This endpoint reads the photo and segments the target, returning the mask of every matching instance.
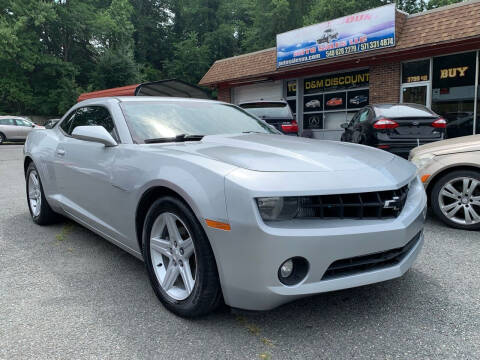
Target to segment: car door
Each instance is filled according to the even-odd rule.
[[[365,108],[361,110],[360,110],[357,115],[358,115],[353,125],[352,134],[352,142],[360,144],[365,144],[367,139],[365,131],[365,126],[368,122],[370,112],[369,108]]]
[[[348,142],[352,142],[352,136],[354,131],[354,127],[357,122],[358,124],[358,118],[359,112],[357,112],[350,121],[345,129],[343,134],[342,135],[342,141]]]
[[[119,139],[113,120],[108,109],[102,106],[87,106],[77,109],[71,118],[61,124],[62,135],[56,150],[56,155],[61,163],[57,167],[57,179],[63,198],[62,205],[69,214],[108,235],[118,239],[116,231],[109,220],[112,210],[109,205],[113,194],[111,179],[112,169],[117,151],[117,147],[106,147],[102,144],[94,142],[76,139],[71,136],[73,130],[78,126],[92,126],[96,125],[103,126],[118,143]]]
[[[8,140],[18,140],[19,136],[18,127],[17,127],[14,119],[4,118],[6,119],[0,119],[0,132],[3,133]]]
[[[33,128],[33,124],[25,120],[21,119],[15,119],[15,120],[17,127],[17,131],[18,137],[17,139],[21,140],[25,140],[30,132],[31,132]]]

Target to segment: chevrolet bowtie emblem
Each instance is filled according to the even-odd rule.
[[[392,200],[389,200],[385,201],[384,206],[385,210],[386,209],[400,210],[401,204],[400,198],[398,196],[394,196]]]

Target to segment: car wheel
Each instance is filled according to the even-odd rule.
[[[0,133],[0,145],[2,145],[6,140],[6,138],[4,134]]]
[[[184,317],[197,317],[213,311],[221,301],[221,291],[215,259],[207,237],[192,211],[181,200],[171,197],[164,197],[155,201],[147,213],[144,224],[143,239],[143,255],[150,281],[156,295],[166,308],[178,315]]]
[[[473,230],[480,229],[480,172],[471,170],[457,170],[445,175],[436,182],[431,193],[431,202],[435,215],[448,225],[460,229]]]
[[[40,225],[45,225],[53,223],[57,221],[59,217],[59,215],[53,211],[47,202],[44,193],[42,184],[37,170],[34,164],[30,163],[27,169],[26,176],[26,188],[27,200],[30,213],[34,222]]]

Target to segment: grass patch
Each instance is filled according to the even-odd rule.
[[[64,225],[60,233],[55,235],[56,240],[59,241],[64,241],[72,230],[74,226],[73,223],[68,223]]]

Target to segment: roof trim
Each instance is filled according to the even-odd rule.
[[[214,63],[218,63],[234,59],[240,58],[257,54],[274,50],[276,51],[276,47],[272,47],[270,48],[264,49],[248,53],[242,54],[227,58],[220,59],[215,61]]]
[[[412,14],[405,13],[408,15],[408,18],[411,18],[426,15],[437,12],[442,11],[448,10],[453,8],[465,6],[476,3],[480,2],[480,0],[471,0],[467,1],[463,1],[456,3],[432,9],[418,13]]]

